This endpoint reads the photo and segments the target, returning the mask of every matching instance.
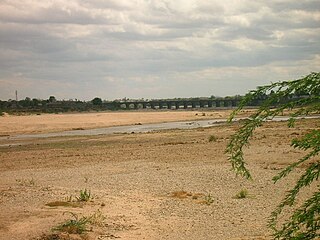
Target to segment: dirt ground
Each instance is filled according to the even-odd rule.
[[[231,134],[239,128],[239,123],[187,130],[169,130],[146,133],[120,134],[92,136],[58,137],[42,139],[29,139],[19,140],[18,146],[2,137],[0,141],[0,230],[0,240],[95,239],[254,239],[270,239],[271,231],[266,227],[269,215],[305,168],[299,168],[283,180],[275,184],[271,180],[281,169],[304,154],[290,147],[290,140],[320,126],[319,119],[298,120],[295,128],[288,129],[284,122],[269,122],[255,132],[250,148],[245,150],[245,156],[253,176],[253,181],[248,181],[236,176],[232,170],[224,151]],[[208,111],[204,114],[195,111],[181,112],[158,112],[65,114],[59,115],[8,116],[0,118],[0,132],[1,136],[35,132],[48,132],[80,128],[89,128],[139,123],[186,120],[225,117],[229,112]],[[87,231],[81,234],[64,233],[53,229],[70,219],[86,222]],[[91,193],[89,201],[79,201],[81,191],[86,191]],[[248,191],[246,197],[241,199],[235,197],[241,190]],[[311,193],[302,192],[301,199]]]

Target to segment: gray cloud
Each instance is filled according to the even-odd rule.
[[[320,62],[320,25],[320,8],[317,1],[268,1],[230,1],[226,2],[209,0],[171,1],[167,0],[155,1],[104,0],[84,1],[77,0],[41,1],[27,0],[23,2],[16,0],[5,0],[0,3],[0,92],[1,99],[13,98],[14,90],[18,89],[22,97],[45,97],[52,95],[62,98],[90,99],[96,96],[110,99],[123,97],[148,98],[156,97],[195,96],[242,94],[247,90],[271,81],[300,77],[318,69]]]

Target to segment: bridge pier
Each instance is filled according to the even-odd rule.
[[[188,104],[189,103],[185,102],[182,104],[184,105],[184,109],[187,109],[188,108]]]
[[[145,109],[147,108],[147,103],[143,102],[142,105],[144,110]]]
[[[236,100],[232,100],[231,105],[233,106],[231,107],[236,107],[238,105],[238,101]]]

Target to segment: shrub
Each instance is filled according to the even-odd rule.
[[[70,212],[66,212],[72,215],[72,219],[69,219],[55,227],[51,230],[57,231],[64,232],[71,234],[81,234],[85,232],[86,231],[88,231],[87,226],[89,223],[89,218],[84,216],[80,218],[79,217],[77,214]]]
[[[214,199],[211,194],[209,194],[205,196],[205,204],[210,205],[214,202]]]
[[[77,201],[84,201],[86,202],[90,200],[91,196],[91,192],[86,189],[82,190],[80,190],[80,192],[79,197],[76,197]]]
[[[209,141],[210,142],[216,142],[217,141],[217,137],[215,135],[211,135],[211,137],[210,135],[208,139]]]
[[[248,191],[246,189],[242,189],[241,191],[236,194],[235,198],[239,199],[243,199],[248,197]]]

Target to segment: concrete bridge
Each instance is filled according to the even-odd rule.
[[[196,100],[192,99],[178,100],[161,100],[139,101],[129,101],[117,102],[107,103],[107,109],[111,107],[121,109],[184,109],[205,108],[216,108],[223,107],[225,108],[236,107],[240,101],[239,99],[202,99]]]

